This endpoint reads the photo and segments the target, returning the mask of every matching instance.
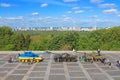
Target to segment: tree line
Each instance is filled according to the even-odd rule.
[[[30,39],[30,35],[29,35],[22,33],[18,33],[20,34],[13,32],[11,28],[7,26],[3,26],[1,27],[0,28],[0,50],[28,50],[29,49]]]
[[[18,32],[12,31],[13,30],[9,27],[7,26],[4,26],[0,27],[0,50],[70,50],[74,49],[79,50],[97,50],[99,48],[103,50],[120,50],[120,26],[110,28],[106,29],[101,29],[89,32],[81,31],[83,32],[77,31],[22,31]]]

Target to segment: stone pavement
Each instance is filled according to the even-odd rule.
[[[8,63],[8,57],[11,55],[5,54],[0,54],[0,80],[120,80],[120,69],[116,66],[116,62],[115,62],[118,58],[120,61],[120,55],[118,54],[103,54],[108,58],[109,58],[112,63],[112,68],[110,69],[109,70],[108,66],[103,64],[99,62],[91,63],[88,62],[84,63],[79,62],[81,61],[75,62],[60,62],[62,63],[57,62],[57,63],[53,61],[53,54],[44,54],[45,60],[43,62],[31,64],[18,62],[14,63]],[[16,54],[11,54],[14,55]]]

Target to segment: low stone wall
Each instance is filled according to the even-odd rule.
[[[24,53],[26,51],[0,51],[0,54],[13,54]],[[105,53],[109,53],[120,54],[120,51],[102,51],[100,52],[104,54]],[[56,53],[72,53],[74,51],[51,51],[49,52]],[[84,52],[89,53],[96,52],[98,51],[76,51],[81,53]],[[33,51],[31,52],[38,53],[43,53],[45,51]]]

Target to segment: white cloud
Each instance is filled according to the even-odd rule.
[[[43,3],[55,5],[65,6],[69,6],[68,5],[62,2],[60,2],[64,0],[58,1],[60,0],[23,0],[21,1],[28,2],[34,2],[32,3],[36,2],[39,3]]]
[[[109,4],[108,3],[104,4],[100,4],[99,6],[102,8],[115,8],[116,6],[116,5],[112,3],[113,4]]]
[[[47,16],[47,17],[44,18],[46,19],[52,19],[52,17],[51,16]]]
[[[108,14],[117,14],[118,13],[117,9],[107,9],[109,10],[104,10],[103,13]]]
[[[80,8],[79,7],[74,7],[71,9],[75,10]]]
[[[73,13],[78,14],[85,12],[82,10],[78,10]]]
[[[23,16],[18,16],[20,17],[8,17],[4,19],[11,20],[22,20],[23,18]]]
[[[118,16],[120,17],[120,13]]]
[[[69,14],[70,14],[73,12],[71,11],[66,12]]]
[[[13,5],[5,3],[1,3],[0,6],[3,7],[11,7]]]
[[[73,23],[77,23],[76,22],[73,18],[67,16],[65,17],[64,17],[58,20],[61,21],[65,21],[63,22],[62,23],[62,24],[66,22],[70,22],[69,23],[68,25]]]
[[[67,17],[67,15],[62,15],[62,17]]]
[[[70,20],[72,18],[68,17],[64,17],[64,20]]]
[[[91,18],[98,18],[98,15],[94,15],[92,16],[88,16]]]
[[[34,16],[39,15],[39,13],[37,12],[35,12],[30,15]]]
[[[42,3],[40,7],[45,7],[49,5],[45,3],[43,5]]]
[[[62,0],[65,2],[77,2],[79,0]]]
[[[90,0],[90,2],[95,3],[99,3],[103,1],[104,0]]]
[[[82,8],[89,9],[94,8],[89,6],[85,6]]]

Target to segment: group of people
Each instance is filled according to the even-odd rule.
[[[110,61],[108,61],[110,60],[106,58],[102,58],[101,60],[100,58],[101,63],[105,64],[103,65],[108,65],[108,68],[112,68],[112,65]]]
[[[90,60],[91,64],[92,63],[97,60],[98,62],[98,60],[105,65],[108,65],[108,68],[112,68],[112,65],[110,61],[108,60],[110,59],[105,58],[103,58],[99,59],[101,58],[97,59],[94,57],[93,56]],[[86,60],[87,62],[86,52],[83,52],[83,55],[81,57],[81,61],[83,64]],[[100,51],[101,53],[100,49],[97,50],[98,56],[101,56]],[[120,60],[118,63],[120,67]]]

